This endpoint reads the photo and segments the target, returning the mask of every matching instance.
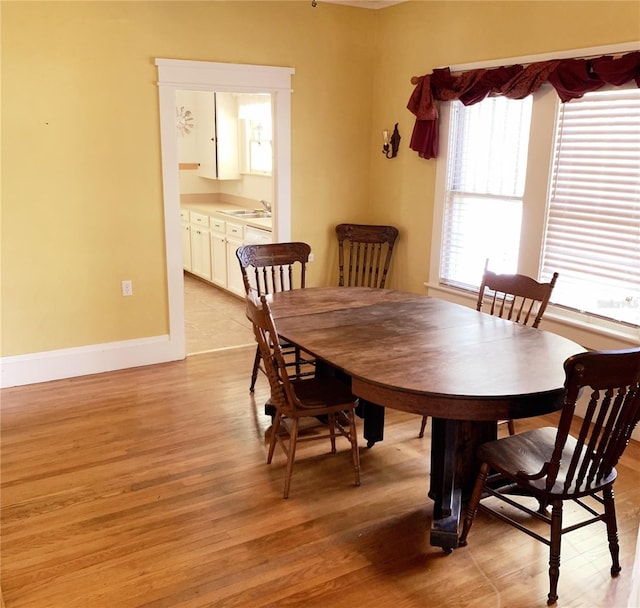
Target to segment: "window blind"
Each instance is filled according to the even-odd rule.
[[[447,181],[445,193],[443,236],[440,260],[440,283],[470,289],[479,288],[486,259],[490,260],[491,269],[497,272],[515,272],[517,268],[532,102],[531,97],[521,100],[511,100],[504,97],[493,97],[471,106],[465,106],[459,101],[452,102],[450,144],[447,161]]]
[[[541,275],[547,281],[555,270],[560,276],[550,301],[575,310],[622,322],[640,326],[640,88],[617,88],[586,94],[583,98],[560,104],[557,124]]]

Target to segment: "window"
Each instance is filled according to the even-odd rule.
[[[438,272],[437,283],[448,287],[477,290],[486,258],[497,272],[521,272],[547,281],[555,270],[560,276],[551,299],[557,311],[590,323],[614,323],[616,328],[627,326],[631,335],[639,335],[640,317],[640,89],[619,87],[586,94],[583,98],[561,104],[553,91],[547,90],[519,101],[491,97],[467,108],[457,101],[443,104],[443,133],[449,132],[442,154],[446,161],[445,171],[438,161],[442,222],[434,228],[434,256],[438,261],[431,273]]]
[[[562,277],[553,294],[554,301],[573,309],[640,326],[640,89],[616,89],[594,92],[560,106],[556,123],[556,140],[548,204],[548,215],[543,253],[542,276],[549,277],[556,269]]]
[[[466,107],[459,101],[452,102],[451,135],[446,186],[442,254],[440,260],[440,280],[445,284],[465,288],[478,287],[486,259],[491,259],[491,268],[498,272],[514,273],[517,269],[527,157],[528,137],[531,114],[531,98],[512,100],[502,97],[497,97]]]
[[[272,144],[272,122],[271,99],[269,94],[239,95],[238,112],[239,121],[243,135],[244,167],[244,173],[272,175],[272,159],[273,155]]]

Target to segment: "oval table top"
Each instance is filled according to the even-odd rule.
[[[553,333],[524,326],[460,305],[416,294],[385,289],[337,287],[333,288],[307,288],[276,293],[269,298],[279,335],[351,376],[353,394],[370,401],[417,414],[460,420],[496,420],[525,417],[550,412],[560,407],[564,382],[563,362],[570,356],[586,349],[576,343]]]

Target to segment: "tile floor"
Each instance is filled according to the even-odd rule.
[[[230,294],[223,290],[199,280],[185,272],[184,280],[186,348],[189,355],[212,350],[255,344],[250,322],[245,315],[243,300]]]

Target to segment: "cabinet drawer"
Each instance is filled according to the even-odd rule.
[[[243,240],[243,225],[229,222],[226,222],[226,235],[234,238],[241,241]]]
[[[181,208],[180,210],[180,214],[181,222],[189,222],[190,220],[190,213],[188,209]]]
[[[198,213],[190,210],[190,219],[191,223],[201,226],[204,228],[209,228],[209,216],[204,214]]]
[[[216,232],[224,233],[226,229],[226,223],[224,220],[218,219],[212,216],[210,219],[210,229]]]

